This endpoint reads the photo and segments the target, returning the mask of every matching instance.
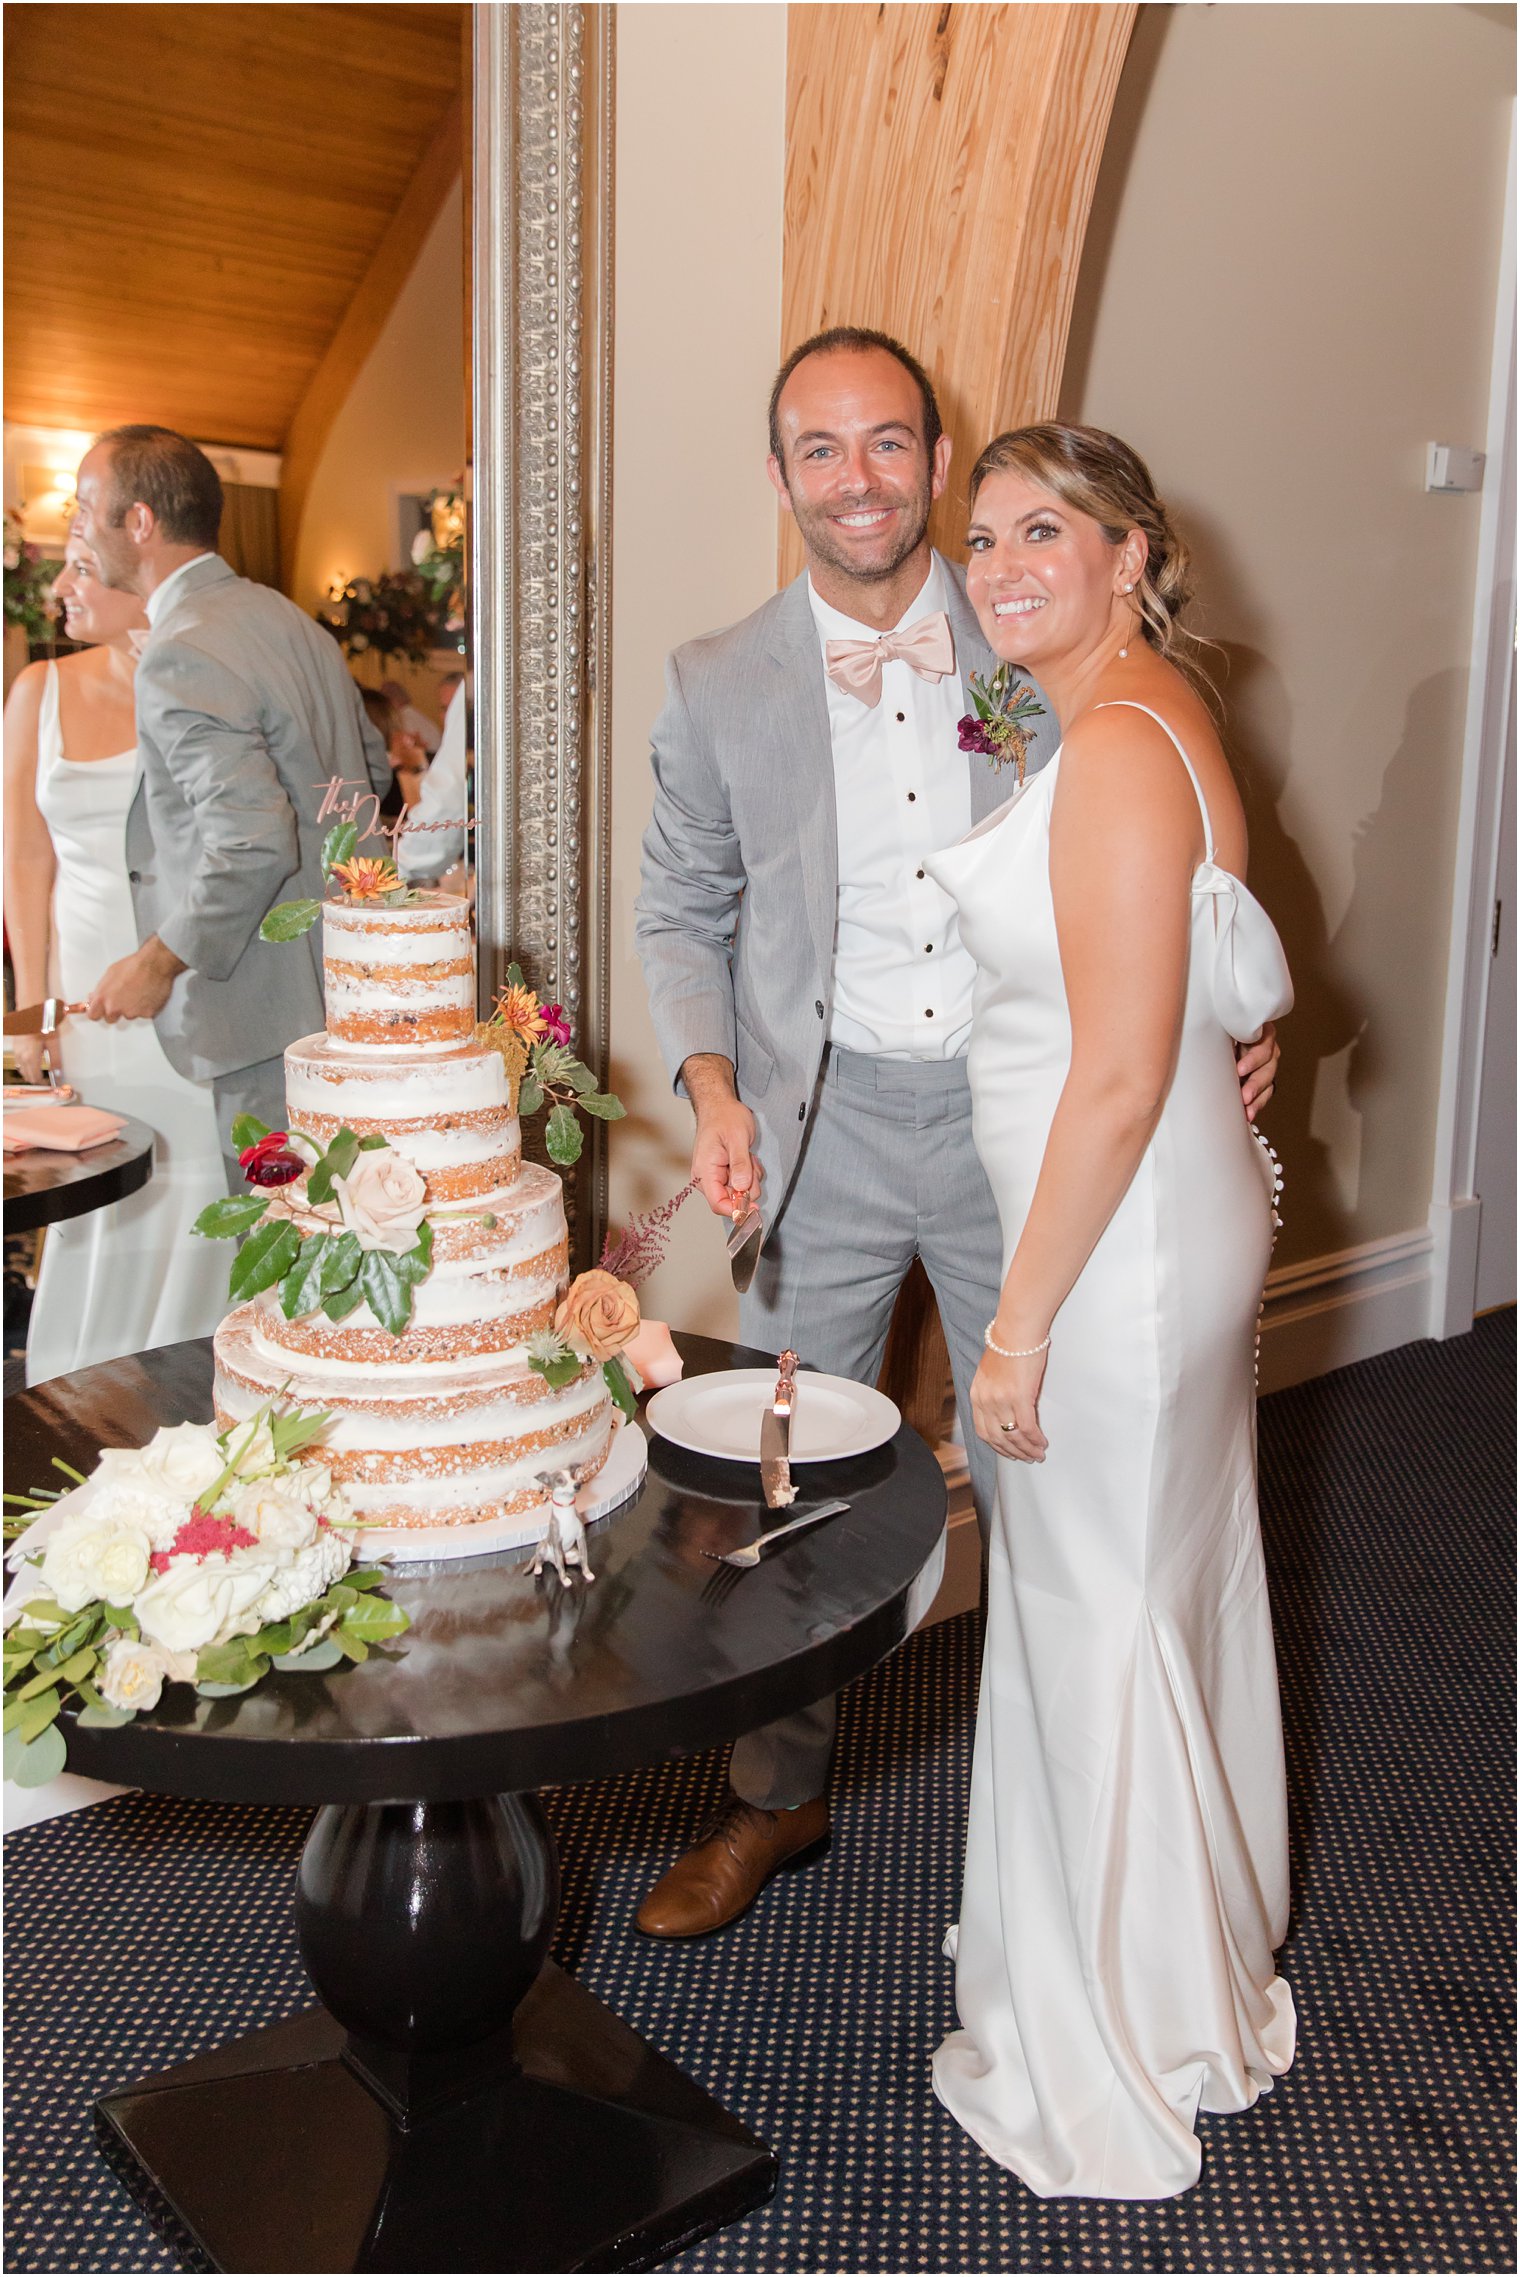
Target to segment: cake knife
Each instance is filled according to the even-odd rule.
[[[773,1509],[791,1504],[796,1499],[796,1490],[791,1482],[789,1456],[791,1423],[796,1395],[795,1371],[799,1360],[796,1352],[789,1349],[780,1354],[778,1379],[770,1404],[762,1414],[760,1436],[760,1463],[763,1492],[767,1506]]]
[[[733,1285],[739,1295],[747,1293],[753,1279],[765,1232],[763,1215],[752,1196],[740,1196],[735,1204],[732,1226],[726,1241]]]
[[[65,1018],[85,1013],[86,1004],[67,1002],[54,996],[37,1003],[4,1014],[3,1035],[36,1035],[47,1037],[55,1034]]]

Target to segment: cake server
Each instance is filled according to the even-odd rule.
[[[747,1292],[753,1279],[765,1232],[763,1215],[753,1197],[743,1196],[736,1202],[732,1225],[726,1243],[734,1289],[740,1295]]]
[[[778,1379],[770,1404],[762,1414],[760,1433],[760,1463],[763,1493],[767,1506],[773,1509],[791,1504],[795,1500],[796,1490],[791,1482],[789,1457],[792,1414],[795,1404],[798,1355],[789,1349],[780,1354]]]
[[[66,1017],[86,1013],[87,1005],[50,997],[40,1002],[4,1014],[3,1035],[39,1035],[45,1037],[55,1034]]]

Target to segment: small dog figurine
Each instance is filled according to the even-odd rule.
[[[589,1567],[585,1530],[576,1506],[576,1484],[572,1471],[562,1469],[542,1476],[542,1482],[552,1488],[551,1508],[543,1536],[537,1548],[531,1569],[535,1577],[542,1572],[546,1562],[551,1562],[564,1588],[571,1587],[570,1567],[578,1567],[585,1582],[589,1584],[596,1578]]]

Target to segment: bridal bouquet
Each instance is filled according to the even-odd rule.
[[[67,1751],[56,1720],[64,1706],[77,1705],[81,1725],[117,1725],[156,1705],[165,1682],[192,1683],[204,1697],[231,1697],[257,1683],[271,1669],[314,1671],[365,1658],[371,1646],[400,1634],[409,1624],[405,1611],[375,1593],[380,1570],[351,1570],[353,1514],[316,1444],[327,1418],[276,1409],[272,1402],[229,1430],[189,1423],[161,1429],[145,1449],[104,1449],[92,1475],[60,1495],[6,1496],[32,1510],[52,1507],[45,1534],[30,1526],[21,1541],[22,1569],[4,1612],[5,1776],[35,1786],[63,1768]]]

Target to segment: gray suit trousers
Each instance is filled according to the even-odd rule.
[[[283,1128],[286,1117],[284,1054],[233,1070],[212,1080],[212,1088],[230,1195],[237,1196],[250,1192],[230,1140],[231,1123],[235,1115],[243,1111],[255,1115],[272,1129]]]
[[[879,1059],[829,1048],[796,1182],[740,1308],[740,1340],[773,1352],[792,1346],[806,1366],[872,1384],[879,1374],[896,1296],[916,1254],[935,1291],[947,1339],[978,1517],[985,1535],[995,1490],[996,1456],[974,1435],[968,1393],[1001,1285],[1002,1234],[994,1201],[973,1145],[965,1060],[934,1062]],[[831,1697],[741,1738],[733,1748],[729,1777],[736,1793],[759,1808],[792,1809],[824,1790],[834,1741],[836,1701]]]

